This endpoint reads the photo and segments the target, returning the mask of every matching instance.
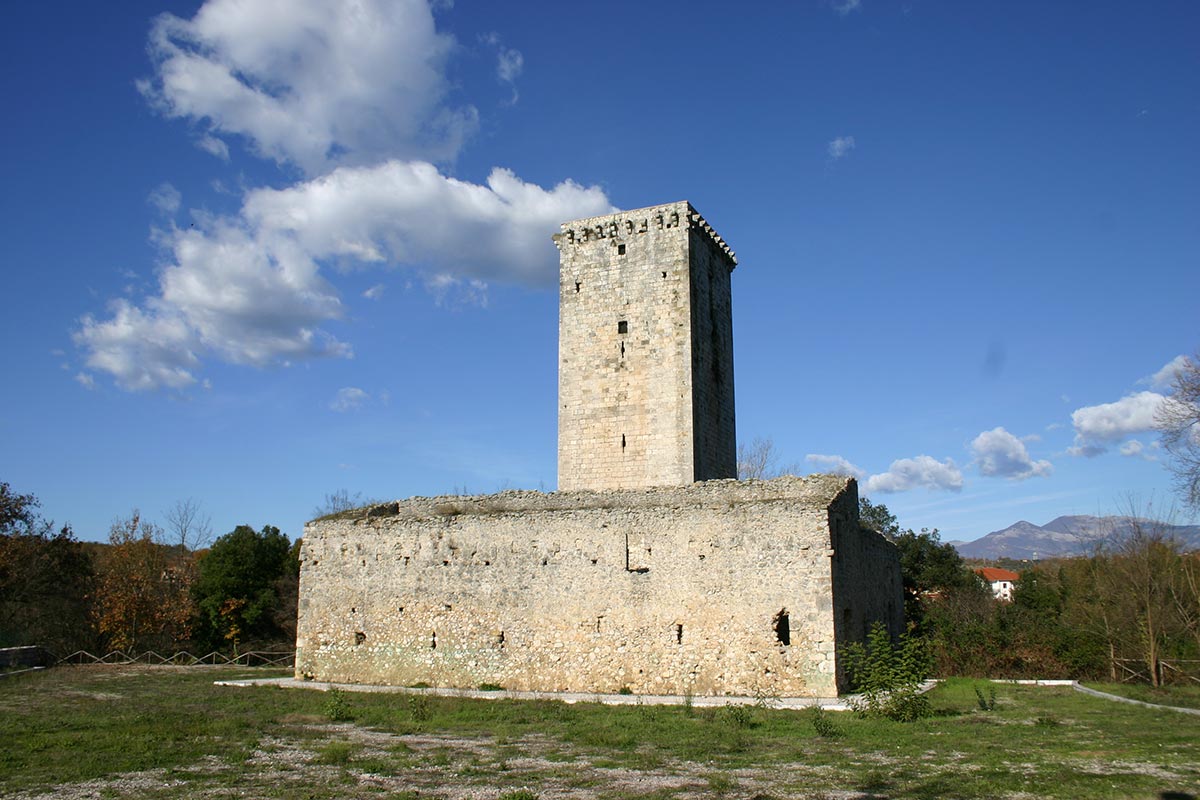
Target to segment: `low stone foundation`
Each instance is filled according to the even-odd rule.
[[[302,554],[296,676],[320,681],[471,688],[496,685],[510,690],[695,695],[834,696],[846,688],[840,645],[863,638],[871,621],[882,620],[897,634],[903,625],[898,553],[882,536],[859,525],[857,487],[850,478],[820,475],[767,481],[710,481],[682,487],[594,492],[506,492],[489,496],[416,498],[325,518],[306,525]]]

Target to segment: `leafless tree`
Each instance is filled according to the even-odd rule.
[[[1128,528],[1112,544],[1108,590],[1124,608],[1140,646],[1140,652],[1149,672],[1152,685],[1160,686],[1162,676],[1160,663],[1164,645],[1180,626],[1176,605],[1177,583],[1181,576],[1181,546],[1171,533],[1171,525],[1158,519],[1152,505],[1147,504],[1143,509],[1133,497],[1126,501]]]
[[[374,504],[378,501],[364,498],[362,492],[357,492],[351,495],[349,491],[343,488],[331,493],[326,493],[324,503],[314,508],[313,517],[318,518]]]
[[[1200,352],[1185,361],[1185,365],[1175,374],[1172,394],[1160,405],[1156,418],[1156,424],[1161,432],[1162,443],[1170,457],[1169,467],[1175,476],[1179,493],[1183,503],[1196,512],[1200,512]]]
[[[757,437],[748,444],[744,443],[737,445],[737,472],[740,480],[764,480],[791,474],[799,474],[799,467],[795,464],[779,464],[780,456],[771,439]]]
[[[208,546],[212,541],[211,518],[203,512],[202,504],[190,498],[177,501],[164,515],[166,523],[166,540],[173,545],[179,545],[186,551],[194,551]]]

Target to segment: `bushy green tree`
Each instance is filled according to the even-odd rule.
[[[59,655],[90,646],[94,637],[88,614],[88,602],[94,575],[92,558],[76,539],[69,526],[57,528],[38,514],[39,501],[33,494],[15,494],[7,482],[0,482],[0,646],[41,645]]]
[[[201,559],[193,593],[197,609],[196,640],[204,647],[237,649],[243,643],[280,638],[273,613],[280,604],[278,583],[295,565],[288,538],[275,527],[268,525],[258,532],[249,526],[241,525],[231,532],[219,538]]]
[[[898,721],[910,721],[930,715],[931,711],[928,699],[922,691],[922,685],[929,674],[929,661],[924,642],[910,632],[902,635],[894,643],[884,623],[876,622],[871,626],[866,643],[851,643],[846,648],[849,675],[860,697],[852,703],[859,715],[884,717]]]

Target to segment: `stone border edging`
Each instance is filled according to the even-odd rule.
[[[47,668],[43,666],[35,666],[27,668],[11,671],[0,672],[0,679],[8,678],[14,676],[36,671],[41,671]]]
[[[1059,679],[1047,680],[1011,679],[988,679],[994,683],[1004,683],[1022,685],[1045,686],[1069,686],[1075,691],[1103,699],[1157,709],[1171,710],[1183,713],[1200,716],[1200,709],[1173,706],[1151,703],[1104,692],[1086,687],[1075,680],[1063,680]]]

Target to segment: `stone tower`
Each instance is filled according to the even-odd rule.
[[[695,481],[736,477],[736,453],[730,275],[736,264],[734,253],[687,201],[564,223],[554,238],[560,252],[558,490],[631,488],[689,484]]]

